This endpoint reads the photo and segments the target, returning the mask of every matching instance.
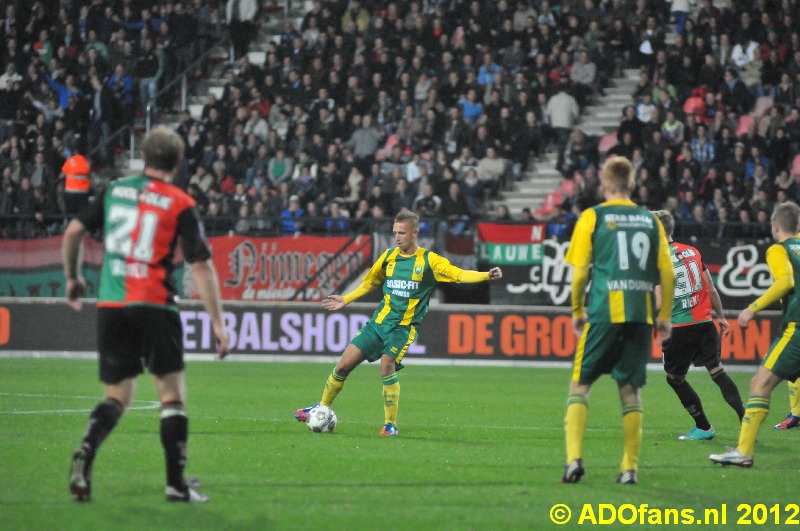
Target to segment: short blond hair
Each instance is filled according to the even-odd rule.
[[[633,167],[631,163],[627,158],[620,156],[613,156],[606,161],[602,171],[602,180],[604,185],[607,190],[613,193],[624,193],[629,194],[634,182],[633,171]]]
[[[784,231],[796,235],[800,230],[800,206],[792,202],[784,202],[776,205],[772,215],[772,222],[780,227]]]
[[[182,139],[178,133],[166,126],[157,126],[148,133],[145,138],[142,145],[142,151],[145,167],[168,172],[172,172],[178,168],[182,161],[185,147]]]
[[[396,216],[394,220],[395,223],[401,223],[406,222],[410,223],[412,230],[418,230],[420,223],[419,216],[415,213],[406,209],[402,209]]]

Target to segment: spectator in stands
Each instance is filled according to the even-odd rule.
[[[573,83],[577,101],[580,107],[585,106],[587,101],[594,92],[597,72],[597,68],[595,64],[591,62],[587,51],[583,50],[579,52],[578,61],[573,66],[570,74],[570,78]]]
[[[565,178],[573,178],[576,171],[582,171],[591,165],[596,166],[598,161],[597,146],[596,140],[588,136],[579,128],[575,128],[568,142],[559,154],[557,168]]]
[[[476,90],[471,88],[466,92],[466,96],[458,101],[461,108],[463,119],[466,124],[471,126],[476,124],[483,114],[483,106],[481,102],[477,101]]]
[[[691,190],[687,190],[679,197],[676,212],[676,218],[682,221],[691,221],[693,217],[693,210],[696,203],[694,194]]]
[[[630,26],[626,25],[623,19],[619,17],[614,19],[613,25],[609,30],[607,34],[610,49],[614,56],[617,72],[620,72],[622,68],[627,68],[631,59],[635,46],[635,38]]]
[[[735,66],[741,70],[755,60],[759,45],[758,43],[750,39],[747,32],[743,32],[735,45],[733,46],[730,59]],[[743,18],[750,15],[746,12],[742,13]]]
[[[350,232],[350,223],[347,221],[348,217],[342,210],[338,201],[334,200],[329,204],[329,214],[328,218],[325,222],[325,229],[328,233],[335,234]]]
[[[283,148],[278,148],[274,156],[270,160],[267,173],[267,177],[269,181],[276,184],[283,181],[287,181],[290,179],[293,172],[293,163],[291,159],[286,156]]]
[[[411,210],[412,205],[415,198],[405,177],[399,176],[395,181],[395,188],[392,197],[392,205],[391,212],[395,215],[403,209],[407,209]]]
[[[696,137],[691,140],[691,151],[694,159],[700,163],[701,167],[701,171],[706,171],[715,160],[715,147],[713,142],[707,135],[707,128],[704,124],[699,124],[696,129]]]
[[[258,2],[255,0],[228,0],[225,9],[225,16],[233,45],[235,57],[238,58],[247,54],[254,29],[254,20],[258,13]]]
[[[145,110],[149,104],[156,105],[155,96],[158,90],[158,83],[160,78],[163,73],[163,62],[159,60],[159,56],[155,48],[153,39],[148,37],[144,41],[143,49],[137,60],[133,71],[135,75],[139,80],[140,109]],[[152,111],[155,116],[155,106]]]
[[[446,194],[442,199],[439,215],[443,219],[440,223],[439,230],[442,234],[448,232],[455,236],[460,236],[466,227],[469,217],[469,209],[466,200],[461,192],[461,188],[458,182],[452,181],[449,186]]]
[[[477,169],[478,177],[483,185],[484,194],[495,197],[500,189],[505,186],[507,178],[508,162],[497,156],[496,150],[492,147],[486,148],[486,155],[477,163]]]
[[[281,213],[281,232],[284,234],[293,234],[299,231],[302,226],[300,220],[305,215],[305,210],[301,207],[300,198],[296,194],[289,197],[288,205]]]
[[[245,202],[240,202],[238,210],[238,217],[234,226],[234,231],[238,234],[246,234],[252,230],[252,220],[250,214],[250,210],[249,203]]]
[[[750,95],[745,85],[741,80],[734,69],[729,68],[725,70],[723,83],[720,87],[720,101],[729,111],[733,111],[738,115],[742,115],[748,112],[751,106],[751,100]]]
[[[485,86],[491,84],[494,80],[494,76],[502,71],[501,67],[494,62],[493,57],[491,53],[487,52],[483,54],[483,62],[478,70],[478,76],[477,80],[479,84]]]
[[[422,188],[421,193],[417,196],[412,205],[412,211],[416,212],[422,217],[433,218],[438,216],[441,205],[441,198],[435,195],[433,187],[431,184],[425,184]]]
[[[363,197],[364,193],[364,187],[366,184],[366,180],[358,167],[354,165],[352,165],[348,176],[344,186],[344,199],[349,208],[353,208],[357,206],[359,202]]]
[[[566,83],[561,83],[558,88],[558,92],[549,98],[546,108],[547,114],[550,118],[550,124],[553,128],[557,139],[557,146],[559,151],[563,150],[569,138],[570,134],[580,115],[580,109],[575,98],[568,93],[566,87]]]
[[[651,123],[658,123],[658,108],[652,101],[652,92],[647,92],[642,95],[640,100],[635,105],[637,119],[644,124]]]
[[[29,176],[21,176],[18,189],[14,192],[14,201],[12,210],[18,217],[16,228],[18,233],[24,238],[30,237],[34,226],[33,222],[33,218],[35,211],[35,205],[34,190]]]
[[[519,221],[523,223],[530,224],[534,224],[539,222],[533,215],[530,208],[524,207],[520,214]]]
[[[513,219],[508,208],[505,204],[502,204],[497,207],[496,213],[493,220],[494,222],[503,223],[512,222]]]
[[[369,174],[371,165],[375,159],[375,154],[377,151],[383,136],[379,130],[373,126],[372,116],[367,114],[362,117],[361,127],[355,130],[350,138],[344,145],[352,149],[359,169],[362,175]]]
[[[94,163],[100,166],[106,166],[113,165],[113,156],[112,147],[108,140],[111,133],[113,124],[119,123],[118,106],[112,89],[108,84],[103,82],[98,75],[91,75],[92,101],[90,112],[90,120],[88,134],[88,141],[90,146],[96,146],[100,149]]]
[[[676,116],[676,112],[673,108],[666,111],[666,118],[661,127],[662,138],[670,145],[674,147],[678,147],[684,142],[684,125]]]
[[[5,71],[0,77],[0,90],[4,91],[9,90],[12,85],[22,81],[22,77],[17,71],[15,63],[10,61],[6,64]]]

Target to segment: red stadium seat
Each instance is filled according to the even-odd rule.
[[[685,102],[683,106],[683,110],[685,114],[701,114],[704,112],[705,106],[703,99],[698,97],[689,97]]]
[[[600,154],[604,154],[608,152],[612,148],[618,144],[617,133],[615,132],[611,132],[602,137],[599,143],[598,150]]]
[[[546,195],[542,205],[535,213],[535,216],[541,218],[547,218],[555,214],[556,208],[563,201],[561,193],[557,192],[553,192]]]
[[[571,196],[575,194],[576,183],[574,179],[564,179],[561,184],[557,191],[564,196]]]
[[[766,113],[773,105],[773,98],[769,96],[761,96],[757,98],[752,114],[756,120]]]
[[[743,136],[747,134],[751,127],[755,124],[755,120],[753,116],[749,115],[742,115],[739,119],[736,132],[736,136]]]
[[[790,174],[792,177],[796,177],[800,176],[800,155],[796,155],[793,160],[791,166],[790,170]]]

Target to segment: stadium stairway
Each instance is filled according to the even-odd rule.
[[[270,42],[278,39],[286,20],[291,20],[296,30],[300,28],[305,13],[311,9],[313,1],[307,0],[302,2],[292,2],[287,18],[282,11],[276,11],[269,6],[264,6],[258,18],[256,36],[251,43],[248,54],[248,61],[252,64],[262,66],[265,60],[267,48]],[[226,72],[237,69],[230,61],[231,49],[216,45],[209,56],[210,74],[206,79],[189,82],[187,108],[193,119],[199,120],[209,92],[213,92],[218,99],[222,97],[225,81],[224,77]],[[116,167],[122,169],[123,174],[132,174],[142,171],[144,164],[141,158],[138,144],[142,139],[145,128],[144,119],[139,116],[134,123],[137,158],[130,159],[126,150],[117,155]],[[177,111],[173,113],[163,113],[158,123],[177,128],[181,114]],[[221,32],[228,32],[223,23]],[[175,108],[179,105],[179,95],[176,100]],[[216,18],[217,12],[213,12]]]
[[[530,163],[521,181],[514,183],[513,188],[505,191],[493,202],[492,206],[506,205],[513,217],[519,215],[524,207],[530,208],[538,219],[545,219],[555,214],[558,205],[575,190],[575,183],[564,179],[556,167],[558,155],[553,145],[540,159]],[[585,134],[593,136],[599,143],[605,137],[613,137],[618,127],[624,106],[634,103],[632,97],[638,78],[639,69],[625,69],[621,77],[613,79],[613,85],[605,89],[605,94],[596,96],[591,104],[584,108],[580,121],[577,125]]]

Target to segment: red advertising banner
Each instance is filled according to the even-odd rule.
[[[358,271],[371,264],[372,252],[369,236],[361,236],[352,241],[347,237],[289,236],[272,238],[254,238],[234,235],[208,238],[212,248],[213,260],[219,276],[222,298],[226,300],[288,300],[310,279],[321,270],[321,274],[305,288],[305,293],[300,298],[306,300],[321,300],[330,290]],[[342,251],[334,260],[330,258]]]
[[[62,236],[49,237],[51,238],[19,240],[0,240],[0,296],[51,297],[61,297],[64,293],[65,282],[62,263]],[[99,273],[103,257],[103,243],[86,236],[84,243],[82,272],[87,284],[87,296],[92,297],[97,295]]]
[[[490,223],[478,223],[478,237],[480,241],[492,243],[509,243],[513,244],[524,243],[542,243],[546,235],[546,224],[518,225]]]

